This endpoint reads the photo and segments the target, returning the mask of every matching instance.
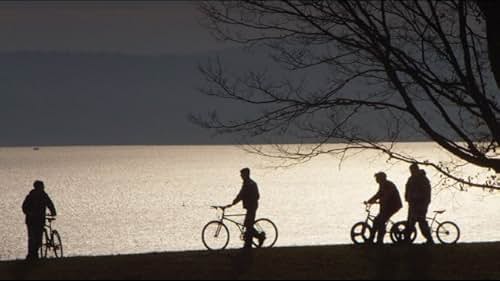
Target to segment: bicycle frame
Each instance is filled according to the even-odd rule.
[[[226,215],[225,213],[226,209],[224,208],[219,208],[214,207],[214,208],[222,210],[222,214],[220,218],[219,222],[222,223],[225,221],[231,222],[237,226],[241,233],[243,233],[245,232],[245,228],[244,224],[230,218],[240,217],[244,217],[247,215],[243,214],[234,214]]]
[[[437,227],[433,227],[436,225],[438,226],[442,223],[441,222],[437,220],[437,217],[445,212],[434,212],[434,216],[432,217],[431,218],[430,216],[426,217],[427,222],[428,220],[429,226],[430,228],[432,233],[437,233]]]
[[[55,219],[51,218],[47,218],[44,226],[44,230],[46,230],[48,234],[51,234],[53,232],[52,223]]]
[[[437,233],[437,228],[434,228],[435,223],[438,226],[442,223],[437,220],[437,217],[443,213],[437,212],[436,211],[433,217],[427,217],[426,219],[430,222],[429,226],[431,230],[433,233]]]
[[[371,214],[371,210],[372,204],[366,204],[366,210],[365,210],[367,213],[367,217],[365,221],[365,223],[369,224],[369,222],[371,222],[373,226],[373,223],[374,221],[377,216]],[[387,224],[390,225],[394,225],[395,223],[390,218]]]
[[[437,232],[437,228],[433,227],[436,225],[438,226],[442,223],[436,219],[438,216],[444,213],[445,212],[434,212],[434,216],[432,217],[426,217],[426,219],[430,222],[429,226],[432,232],[435,233]],[[370,221],[373,225],[374,219],[375,221],[376,216],[372,215],[371,212],[371,208],[373,204],[367,204],[366,207],[367,217],[365,221],[368,224]],[[393,225],[395,224],[392,220],[388,220],[388,225]]]

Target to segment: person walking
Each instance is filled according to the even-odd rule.
[[[244,245],[244,249],[252,249],[252,242],[253,238],[257,238],[259,242],[259,247],[262,245],[266,238],[264,233],[260,234],[254,229],[254,225],[259,204],[260,195],[258,187],[256,183],[251,179],[250,174],[250,168],[245,168],[240,171],[241,177],[243,181],[243,185],[240,192],[234,200],[233,203],[227,206],[228,208],[236,205],[240,202],[243,202],[243,208],[247,210],[244,223],[245,229],[246,229],[244,237],[245,242]]]
[[[420,229],[428,244],[434,244],[434,242],[429,225],[427,221],[427,216],[428,208],[431,202],[431,185],[429,180],[426,175],[425,171],[419,168],[418,164],[412,164],[410,167],[410,171],[411,175],[406,185],[405,198],[409,205],[407,225],[405,232],[405,240],[407,243],[411,243],[411,235],[416,229],[416,223],[418,223]]]

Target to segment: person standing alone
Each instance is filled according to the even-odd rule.
[[[26,217],[25,224],[26,222],[28,233],[28,251],[27,260],[35,260],[39,258],[38,251],[41,246],[46,217],[46,213],[47,207],[50,211],[52,217],[57,215],[55,207],[49,196],[45,191],[45,184],[41,181],[35,181],[34,188],[25,199],[22,206],[22,210]]]

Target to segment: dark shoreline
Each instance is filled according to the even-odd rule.
[[[78,257],[29,263],[24,261],[12,261],[0,262],[0,279],[53,279],[57,280],[72,279],[200,279],[204,280],[219,279],[383,279],[500,279],[500,243],[476,243],[450,246],[437,245],[433,246],[416,245],[412,246],[358,246],[350,245],[283,248],[256,250],[249,254],[236,250],[217,252],[200,251],[144,254],[134,255],[91,257]]]

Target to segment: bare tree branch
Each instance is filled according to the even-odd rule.
[[[477,187],[500,188],[495,181],[479,182],[457,176],[454,171],[463,164],[453,163],[444,164],[431,161],[420,161],[397,151],[394,145],[383,145],[388,142],[394,144],[410,131],[415,130],[411,135],[422,134],[462,161],[485,169],[500,172],[500,160],[495,153],[500,141],[500,111],[498,89],[490,85],[494,77],[491,73],[483,8],[473,0],[437,1],[305,1],[293,0],[271,1],[246,0],[240,1],[205,2],[199,6],[206,16],[209,29],[220,39],[237,42],[247,47],[267,50],[283,72],[309,74],[319,70],[329,74],[328,81],[307,87],[293,79],[278,82],[265,73],[249,73],[240,75],[224,70],[220,62],[199,67],[207,79],[207,86],[201,90],[207,95],[249,105],[257,110],[255,116],[226,121],[214,113],[209,119],[201,117],[193,118],[198,124],[221,133],[243,133],[249,137],[260,137],[278,135],[316,144],[310,149],[276,145],[277,154],[270,154],[259,149],[248,149],[263,155],[304,162],[324,153],[334,154],[344,159],[349,151],[376,150],[402,162],[416,162],[433,168],[448,179],[460,184]],[[380,131],[387,131],[384,135],[372,136],[359,126],[360,120],[374,117],[386,119],[380,122]],[[323,149],[333,142],[345,143],[341,148]]]

